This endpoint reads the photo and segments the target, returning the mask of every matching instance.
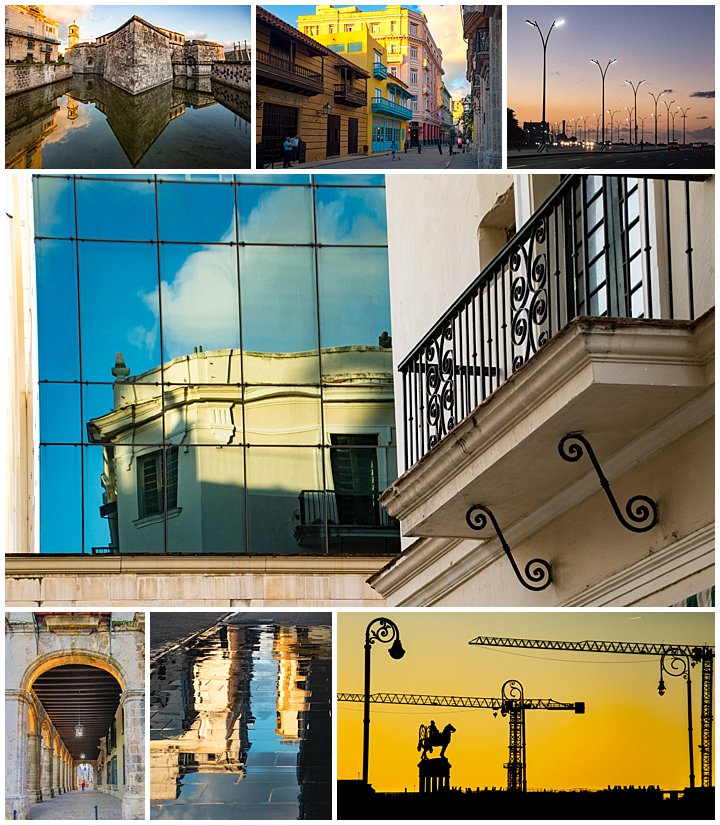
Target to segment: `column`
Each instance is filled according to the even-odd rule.
[[[41,747],[41,792],[42,800],[46,801],[52,798],[52,746],[43,741]]]
[[[56,738],[53,744],[52,759],[52,780],[51,784],[53,796],[59,796],[61,792],[60,787],[59,772],[60,774],[60,755],[57,751],[57,740]]]
[[[502,20],[500,16],[489,18],[489,38],[490,42],[489,53],[487,111],[488,139],[485,147],[484,160],[484,168],[498,169],[502,168],[502,120],[503,116],[502,101]]]
[[[28,708],[30,701],[27,692],[16,690],[6,690],[5,764],[6,778],[6,794],[5,813],[6,819],[26,819],[29,814],[29,797],[27,790],[28,744]]]
[[[39,732],[28,734],[27,788],[30,804],[41,801],[40,770],[41,764],[41,736]]]
[[[122,796],[122,819],[144,819],[144,776],[145,772],[144,757],[145,752],[144,735],[145,724],[144,689],[128,689],[121,695],[120,704],[123,714],[123,725],[125,744],[125,770],[126,782]],[[119,788],[122,781],[121,766],[118,765],[118,778]]]

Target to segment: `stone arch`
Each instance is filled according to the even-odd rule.
[[[46,748],[51,748],[51,729],[50,724],[47,718],[43,720],[42,727],[42,740]]]
[[[55,651],[37,659],[27,668],[21,680],[20,689],[29,691],[37,678],[49,670],[62,665],[73,664],[89,665],[105,671],[115,678],[119,685],[122,693],[127,689],[127,680],[122,668],[114,659],[90,652],[76,651]]]
[[[38,728],[38,719],[37,714],[32,704],[29,704],[27,709],[28,717],[28,730],[29,734],[34,734],[39,733]]]

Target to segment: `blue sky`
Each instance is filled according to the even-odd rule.
[[[82,179],[76,181],[78,226],[83,242],[78,245],[79,280],[75,270],[74,215],[72,180],[46,175],[36,179],[36,234],[51,237],[36,241],[38,309],[39,378],[47,382],[79,381],[82,359],[82,380],[107,384],[84,386],[48,382],[40,386],[41,441],[68,444],[86,440],[87,420],[110,412],[113,405],[112,370],[118,350],[134,376],[161,363],[156,245],[122,241],[148,241],[156,237],[153,183],[127,175],[110,182]],[[254,351],[291,352],[318,348],[318,333],[322,347],[377,343],[378,336],[390,327],[386,249],[336,249],[329,244],[386,245],[384,189],[357,186],[378,177],[352,176],[356,188],[319,187],[316,193],[318,237],[323,246],[318,255],[321,326],[317,327],[315,260],[311,247],[254,246],[240,250],[244,347]],[[162,239],[197,243],[161,245],[160,256],[165,361],[192,352],[195,345],[205,349],[239,348],[236,248],[210,243],[235,240],[233,186],[159,184],[159,220]],[[101,499],[102,447],[86,447],[83,494],[79,448],[71,446],[41,447],[41,547],[46,553],[78,550],[81,540],[81,501],[84,494],[86,548],[108,545],[107,521],[98,517]],[[312,242],[312,206],[308,186],[262,185],[238,189],[240,239],[263,244]],[[342,176],[322,176],[322,183],[343,182]],[[78,328],[77,280],[82,326]]]
[[[115,29],[135,14],[155,25],[185,34],[190,39],[207,39],[228,46],[235,42],[250,41],[250,5],[176,5],[122,6],[97,4],[93,5],[49,5],[44,7],[46,14],[60,23],[60,39],[66,45],[68,23],[76,22],[80,28],[80,40],[90,40]]]

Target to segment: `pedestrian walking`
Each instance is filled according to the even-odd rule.
[[[443,154],[442,149],[442,144],[439,140],[438,144],[438,148],[440,156],[441,155]]]
[[[296,135],[290,139],[292,150],[292,160],[299,162],[299,148],[300,140],[298,135]]]
[[[396,154],[399,148],[397,143],[394,139],[391,143],[390,149],[392,154],[392,161],[396,161]]]
[[[404,143],[404,153],[407,154],[408,152],[409,145],[409,141],[406,139]]]
[[[283,153],[284,157],[283,164],[283,168],[290,168],[293,154],[292,138],[287,135],[283,143]]]

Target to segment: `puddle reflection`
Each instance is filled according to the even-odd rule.
[[[331,633],[329,616],[327,626],[302,627],[279,625],[217,625],[186,643],[169,651],[156,660],[151,671],[151,818],[156,819],[329,819],[331,815],[331,731],[330,708],[331,668]]]

